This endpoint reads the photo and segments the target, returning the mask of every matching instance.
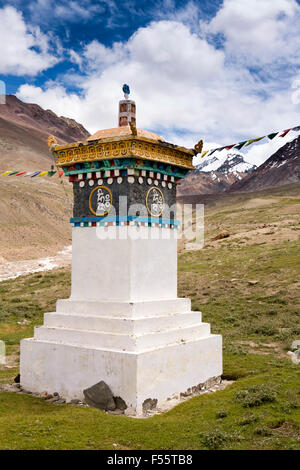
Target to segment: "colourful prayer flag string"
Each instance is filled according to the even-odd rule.
[[[288,133],[291,130],[296,132],[300,132],[300,126],[295,126],[297,127],[290,128],[280,132],[282,132],[283,133],[277,132],[271,133],[266,136],[261,137],[248,140],[234,144],[228,145],[221,147],[209,150],[204,151],[201,155],[202,159],[205,155],[210,156],[217,151],[227,150],[231,150],[233,148],[239,150],[252,144],[258,142],[266,137],[271,140],[275,138],[276,136],[285,137]]]

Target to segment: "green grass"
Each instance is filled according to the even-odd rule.
[[[220,246],[217,250],[204,250],[185,253],[179,259],[179,285],[181,295],[192,298],[192,309],[202,311],[204,320],[211,322],[214,332],[224,334],[225,347],[233,348],[232,341],[279,342],[282,348],[289,348],[292,342],[300,336],[300,310],[299,275],[300,257],[299,242],[285,242],[279,245],[249,245],[241,247]],[[259,281],[254,286],[248,283],[252,280]]]
[[[145,419],[137,419],[110,415],[95,409],[66,405],[52,405],[37,397],[4,392],[0,393],[0,449],[300,449],[300,365],[293,364],[286,354],[293,341],[300,338],[300,294],[299,289],[300,243],[296,240],[281,240],[246,243],[238,246],[230,237],[200,251],[182,252],[178,262],[178,279],[179,295],[192,298],[192,309],[203,311],[203,320],[211,323],[212,333],[222,333],[224,344],[224,379],[235,381],[223,391],[192,398],[164,414]],[[55,311],[55,303],[58,298],[67,298],[70,293],[70,269],[61,269],[47,273],[35,274],[0,283],[0,338],[6,341],[9,357],[18,359],[18,347],[20,339],[32,336],[34,325],[42,324],[44,311]],[[292,207],[298,202],[299,192],[297,188],[287,197],[278,190],[274,192],[279,203],[244,211],[242,195],[230,199],[230,206],[222,201],[213,204],[207,211],[207,239],[226,229],[233,233],[244,232],[245,228],[267,220],[284,223],[286,219],[297,221],[299,217]],[[12,382],[19,369],[16,364],[11,368],[0,367],[0,384]],[[248,281],[258,281],[254,285]]]
[[[218,442],[217,447],[223,449],[299,449],[300,411],[299,394],[300,372],[299,367],[286,360],[275,360],[270,357],[257,355],[244,356],[225,354],[225,374],[234,375],[240,378],[232,385],[223,391],[213,394],[196,397],[178,406],[166,414],[143,420],[109,415],[95,409],[61,405],[57,406],[45,403],[42,399],[29,396],[6,393],[0,393],[0,449],[167,449],[200,449],[215,448],[214,441]],[[250,409],[243,406],[237,398],[239,393],[270,381],[276,389],[275,401],[266,401]],[[226,417],[220,419],[217,413],[226,409]],[[257,427],[268,431],[263,436],[257,432]],[[220,443],[215,433],[221,433],[225,438]]]

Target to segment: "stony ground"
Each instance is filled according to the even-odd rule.
[[[142,421],[122,416],[113,416],[92,408],[49,403],[42,398],[8,392],[0,392],[0,449],[240,449],[300,449],[300,364],[293,363],[289,354],[293,341],[300,339],[299,222],[300,186],[294,186],[248,195],[237,195],[210,203],[206,209],[206,244],[202,250],[181,252],[179,256],[179,295],[192,298],[192,308],[203,311],[203,320],[211,323],[213,333],[222,333],[224,341],[224,379],[233,382],[223,390],[191,398],[168,412]],[[70,290],[70,276],[69,267],[20,277],[0,283],[0,338],[6,342],[8,357],[7,366],[0,366],[0,384],[11,383],[18,372],[19,342],[21,338],[32,336],[34,325],[42,324],[44,311],[54,311],[56,298],[68,298]]]

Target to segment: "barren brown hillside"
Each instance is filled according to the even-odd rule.
[[[0,264],[9,261],[41,258],[51,255],[71,244],[71,230],[69,221],[72,209],[72,189],[66,178],[60,183],[57,178],[35,178],[31,179],[16,177],[2,177],[0,181]]]
[[[72,119],[58,116],[50,110],[44,110],[38,105],[24,103],[13,95],[6,96],[6,104],[0,105],[0,171],[20,169],[29,170],[49,170],[53,161],[52,155],[48,152],[47,139],[49,134],[53,134],[59,143],[67,143],[84,140],[89,136],[88,132],[83,126]]]

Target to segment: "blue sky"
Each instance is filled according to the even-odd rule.
[[[62,115],[74,118],[92,132],[98,129],[116,126],[118,100],[122,98],[121,87],[125,81],[132,87],[132,98],[136,99],[138,126],[159,132],[167,139],[177,143],[192,145],[203,137],[207,148],[224,145],[294,126],[300,125],[300,38],[299,34],[300,14],[300,0],[168,0],[162,1],[126,0],[122,2],[114,0],[60,0],[1,0],[0,5],[0,79],[5,81],[7,92],[15,94],[24,101],[37,103]],[[254,145],[247,157],[258,164],[293,136],[289,134],[284,140]]]
[[[42,0],[28,1],[18,0],[4,1],[0,0],[0,8],[11,6],[21,13],[25,23],[31,26],[37,26],[51,38],[59,40],[60,44],[66,51],[71,49],[80,52],[84,46],[95,40],[110,48],[114,42],[127,41],[140,27],[144,27],[153,21],[165,19],[182,14],[186,11],[187,6],[194,4],[185,0],[169,0],[165,1],[157,0],[131,0],[127,1],[109,0],[81,0],[72,1]],[[68,56],[64,55],[64,59],[54,66],[41,71],[36,76],[17,76],[13,74],[1,75],[1,79],[6,81],[7,93],[15,94],[22,83],[32,83],[41,86],[50,79],[55,80],[70,70],[75,68],[73,62],[68,60]],[[205,0],[193,3],[198,6],[193,11],[204,18],[211,19],[222,3],[222,0],[209,1]],[[66,88],[71,91],[76,91],[76,87],[67,83]]]

